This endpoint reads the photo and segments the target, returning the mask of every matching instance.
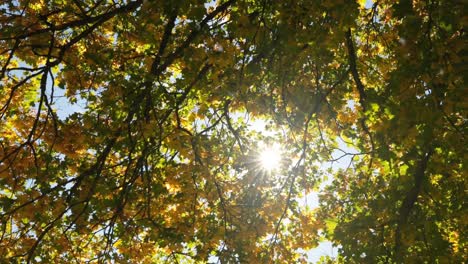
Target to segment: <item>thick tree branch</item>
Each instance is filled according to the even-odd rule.
[[[408,192],[405,197],[399,210],[399,217],[395,234],[395,253],[399,261],[401,258],[401,232],[404,225],[406,225],[409,216],[417,200],[417,198],[421,190],[424,179],[426,178],[425,175],[428,163],[429,160],[432,154],[432,150],[430,150],[423,155],[418,163],[415,171],[413,175],[414,177],[414,185]]]
[[[365,112],[365,97],[366,99],[365,89],[363,84],[360,78],[357,68],[357,58],[352,38],[351,33],[351,29],[349,29],[346,33],[346,45],[348,53],[348,60],[350,68],[351,73],[358,90],[359,96],[359,101]]]
[[[163,36],[157,53],[151,67],[151,72],[157,72],[157,69],[160,63],[162,55],[163,55],[168,43],[171,36],[172,31],[175,25],[175,21],[177,17],[177,10],[174,10],[170,16],[170,17],[165,27]]]
[[[368,135],[371,146],[371,152],[374,152],[375,146],[372,135],[366,123],[365,113],[367,109],[366,104],[366,97],[365,88],[360,78],[357,68],[357,58],[356,53],[353,42],[351,32],[349,28],[345,35],[346,39],[346,45],[348,53],[348,59],[351,73],[359,94],[359,102],[361,106],[364,113],[360,121],[363,131]],[[371,160],[369,167],[371,167],[372,159]]]

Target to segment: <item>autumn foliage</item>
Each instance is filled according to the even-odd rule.
[[[340,254],[322,258],[323,262],[352,263],[461,263],[468,258],[466,194],[467,184],[466,133],[467,129],[466,70],[466,30],[468,19],[464,1],[421,0],[379,1],[310,0],[176,1],[130,0],[2,0],[0,6],[0,263],[164,263],[208,263],[307,263],[307,251],[325,239],[333,242]],[[261,143],[282,145],[281,163],[273,170],[262,169],[258,159]],[[303,201],[317,191],[321,202],[316,208]],[[255,129],[254,122],[266,124],[265,131]]]

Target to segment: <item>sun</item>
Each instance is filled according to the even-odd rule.
[[[281,148],[279,144],[275,144],[268,146],[264,146],[260,152],[259,153],[259,161],[261,166],[263,170],[271,172],[279,168],[280,166],[281,161],[282,157],[282,153]]]

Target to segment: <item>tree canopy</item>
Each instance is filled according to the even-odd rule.
[[[138,0],[2,0],[0,8],[0,262],[84,263],[89,262],[142,263],[201,263],[211,261],[226,263],[295,263],[308,261],[305,253],[326,238],[338,247],[338,256],[321,261],[345,263],[461,263],[468,258],[466,155],[467,106],[466,93],[466,29],[468,18],[464,1],[422,0],[379,1],[309,0],[202,0],[168,1]],[[263,147],[274,145],[282,152],[273,169],[265,168],[259,159]],[[312,192],[319,192],[320,204],[316,209],[301,201]],[[265,122],[268,133],[251,128],[253,122]],[[348,163],[340,169],[325,166],[346,159]]]

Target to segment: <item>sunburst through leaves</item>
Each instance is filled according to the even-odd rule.
[[[282,156],[281,146],[279,144],[275,143],[276,144],[268,145],[263,145],[260,150],[258,158],[259,164],[264,171],[271,172],[276,170],[280,168],[280,167]]]

